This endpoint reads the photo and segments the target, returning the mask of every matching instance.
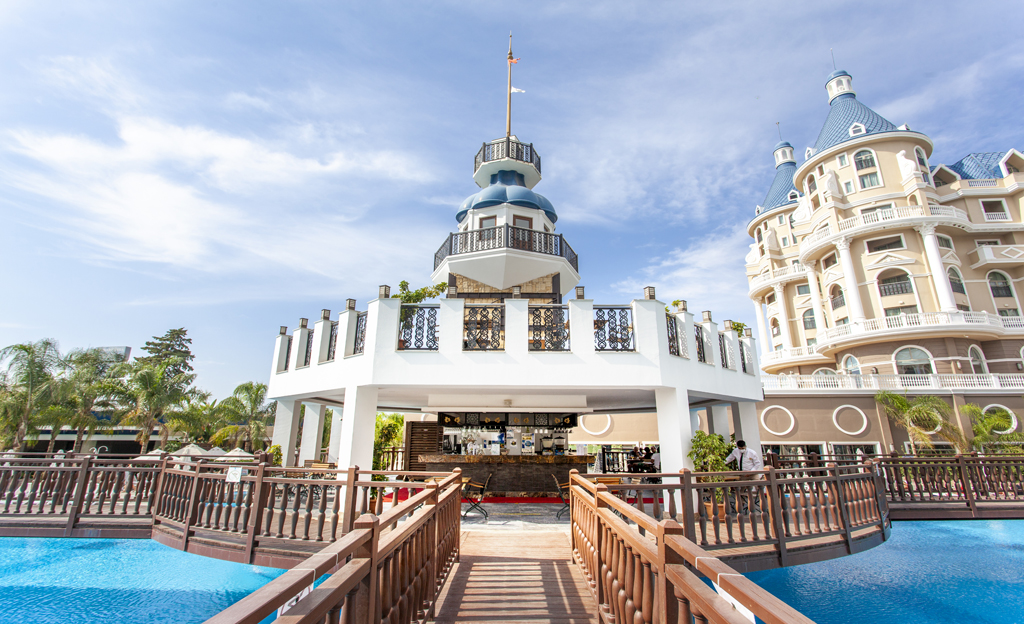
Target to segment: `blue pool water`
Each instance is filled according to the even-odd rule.
[[[0,538],[0,624],[51,623],[114,624],[141,624],[201,622],[282,574],[282,570],[220,561],[178,551],[148,540]]]
[[[1024,520],[894,522],[891,539],[881,546],[856,555],[824,562],[748,574],[749,578],[805,614],[818,624],[887,623],[942,624],[970,622],[976,624],[1005,624],[1024,623]]]

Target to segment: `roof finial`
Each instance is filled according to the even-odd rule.
[[[507,55],[508,69],[507,102],[506,127],[506,138],[510,137],[511,109],[511,95],[512,91],[511,78],[512,65],[517,61],[513,58],[512,47],[512,33],[510,30],[508,56]]]
[[[837,70],[834,54],[833,48],[830,48],[830,53],[832,58],[833,66],[834,71]]]
[[[780,142],[782,141],[782,137],[781,132],[780,122],[776,122],[777,128],[779,134]]]

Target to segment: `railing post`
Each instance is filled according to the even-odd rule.
[[[426,505],[430,510],[432,520],[429,525],[427,540],[430,545],[429,561],[427,567],[427,578],[429,579],[427,589],[430,608],[423,614],[424,620],[433,620],[435,611],[435,597],[437,582],[437,572],[439,568],[438,549],[438,537],[440,533],[438,523],[439,488],[437,482],[426,484],[431,493]],[[394,495],[397,504],[397,490]],[[414,494],[411,489],[409,495]],[[414,610],[419,608],[418,604]]]
[[[867,463],[871,466],[874,487],[880,520],[880,527],[887,539],[888,536],[886,532],[888,515],[887,501],[885,491],[885,480],[882,474],[881,463],[877,460],[871,459],[867,459]]]
[[[252,486],[252,504],[254,508],[250,510],[249,518],[246,529],[247,530],[245,552],[247,562],[252,563],[253,559],[253,553],[256,536],[262,524],[262,516],[265,510],[268,493],[264,491],[264,479],[266,467],[266,462],[261,462],[257,467],[255,480]]]
[[[605,577],[604,569],[606,565],[610,566],[610,562],[604,561],[605,535],[600,511],[602,507],[602,495],[608,495],[608,489],[606,485],[599,483],[596,487],[594,497],[595,510],[594,510],[596,526],[597,540],[596,546],[597,550],[597,570],[594,571],[594,575],[597,580],[596,591],[596,601],[598,609],[598,621],[604,621],[600,613],[607,613],[609,604],[604,585]]]
[[[782,515],[782,509],[777,475],[774,467],[767,466],[769,487],[768,490],[769,501],[771,505],[773,526],[778,543],[779,562],[781,567],[786,567],[788,564],[788,557],[785,536],[784,519]]]
[[[827,464],[830,474],[833,478],[836,486],[837,498],[837,505],[844,531],[848,554],[852,554],[852,533],[849,520],[849,512],[845,493],[838,469],[836,463],[831,462]]]
[[[675,598],[674,588],[670,586],[667,577],[667,566],[672,565],[680,565],[685,564],[685,559],[677,552],[666,544],[667,536],[684,536],[684,529],[675,520],[664,520],[658,524],[657,536],[658,550],[658,571],[656,613],[655,621],[666,623],[677,622],[679,618],[678,609],[678,602]]]
[[[182,535],[180,550],[186,551],[189,533],[192,525],[195,523],[198,510],[199,497],[198,492],[200,481],[201,468],[206,461],[201,459],[196,462],[195,473],[190,491],[186,517]]]
[[[958,468],[963,490],[968,506],[971,510],[972,518],[978,518],[977,506],[973,486],[973,481],[969,478],[970,472],[963,454],[958,454],[957,457]]]
[[[169,455],[165,455],[161,458],[160,469],[157,478],[157,482],[150,506],[149,511],[150,515],[154,520],[154,525],[156,516],[161,510],[162,502],[162,496],[166,481],[166,472],[169,459]]]
[[[352,619],[348,624],[375,624],[379,621],[377,612],[380,604],[378,594],[377,580],[378,574],[378,552],[380,531],[379,518],[372,514],[366,514],[352,525],[353,529],[368,529],[372,533],[366,543],[360,546],[353,555],[354,559],[368,559],[370,564],[367,575],[360,581],[355,591]]]
[[[354,525],[354,519],[356,504],[356,496],[354,483],[357,481],[358,466],[353,466],[348,469],[345,490],[345,502],[343,510],[342,529],[343,534],[350,532]]]
[[[91,456],[87,455],[83,455],[77,476],[74,497],[72,505],[69,511],[69,517],[64,532],[64,537],[70,537],[79,516],[82,503],[88,483],[88,472],[91,461]]]
[[[683,527],[684,534],[687,539],[696,543],[693,492],[692,472],[688,468],[683,468],[681,481],[682,485],[681,495],[682,499],[683,515],[684,522]]]

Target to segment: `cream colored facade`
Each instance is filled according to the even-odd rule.
[[[789,143],[779,143],[774,156],[780,174],[747,229],[753,241],[746,263],[750,297],[755,304],[767,398],[760,406],[763,442],[845,444],[859,441],[899,447],[887,422],[876,413],[871,396],[878,388],[945,395],[954,407],[968,401],[963,393],[980,392],[974,403],[1008,405],[1019,412],[1024,366],[1024,305],[1020,291],[1024,277],[1024,156],[1019,152],[973,154],[949,166],[932,161],[932,139],[905,126],[895,126],[855,100],[850,75],[836,71],[826,86],[833,109],[819,139],[825,148],[808,148],[799,166]],[[792,188],[783,188],[792,169]],[[856,437],[845,432],[863,429]]]

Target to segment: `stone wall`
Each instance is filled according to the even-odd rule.
[[[455,281],[459,294],[468,293],[503,293],[510,297],[512,292],[512,288],[503,290],[497,289],[483,283],[454,273]],[[553,273],[519,285],[524,299],[531,293],[550,293],[554,291],[552,279],[558,273]],[[473,303],[500,303],[502,298],[472,297],[467,300]],[[529,298],[530,303],[539,304],[547,304],[552,302],[550,296],[541,298]]]

